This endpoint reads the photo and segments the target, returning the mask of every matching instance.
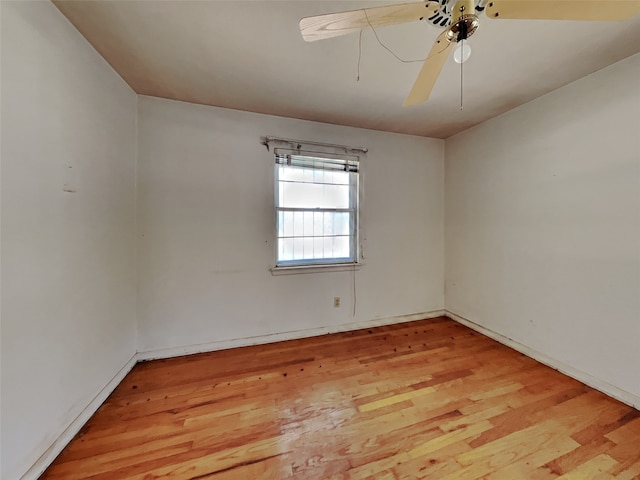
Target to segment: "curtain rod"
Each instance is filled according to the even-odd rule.
[[[369,149],[362,147],[353,147],[341,145],[309,141],[302,141],[291,139],[269,136],[260,137],[262,146],[263,144],[269,151],[269,144],[272,142],[283,143],[289,145],[294,150],[300,149],[305,145],[317,146],[330,148],[341,149],[349,153],[367,153]]]

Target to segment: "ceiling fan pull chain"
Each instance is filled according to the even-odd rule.
[[[464,58],[464,52],[465,42],[469,35],[469,32],[467,23],[463,21],[460,25],[460,29],[457,40],[460,44],[461,52],[461,56],[463,60]],[[463,66],[464,60],[463,61],[460,62],[460,110],[463,111]],[[461,16],[465,11],[465,5],[460,5],[460,10]]]
[[[461,62],[460,65],[460,109],[462,112],[463,108],[463,66],[464,62]],[[461,46],[464,50],[464,43],[463,42]],[[461,41],[464,42],[464,40]]]

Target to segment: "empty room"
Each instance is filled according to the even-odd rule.
[[[640,479],[640,0],[442,0],[407,3],[401,0],[217,1],[167,0],[0,0],[1,203],[0,210],[0,475],[2,480],[389,479]]]

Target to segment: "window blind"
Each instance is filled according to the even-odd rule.
[[[279,165],[284,165],[301,168],[309,168],[319,170],[344,171],[346,172],[359,173],[359,162],[357,159],[317,157],[304,155],[298,155],[279,152],[275,153],[275,163]]]

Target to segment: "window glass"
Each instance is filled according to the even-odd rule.
[[[358,162],[335,159],[325,159],[317,157],[285,156],[276,156],[276,227],[277,235],[276,262],[277,266],[308,265],[357,262],[358,175]]]

